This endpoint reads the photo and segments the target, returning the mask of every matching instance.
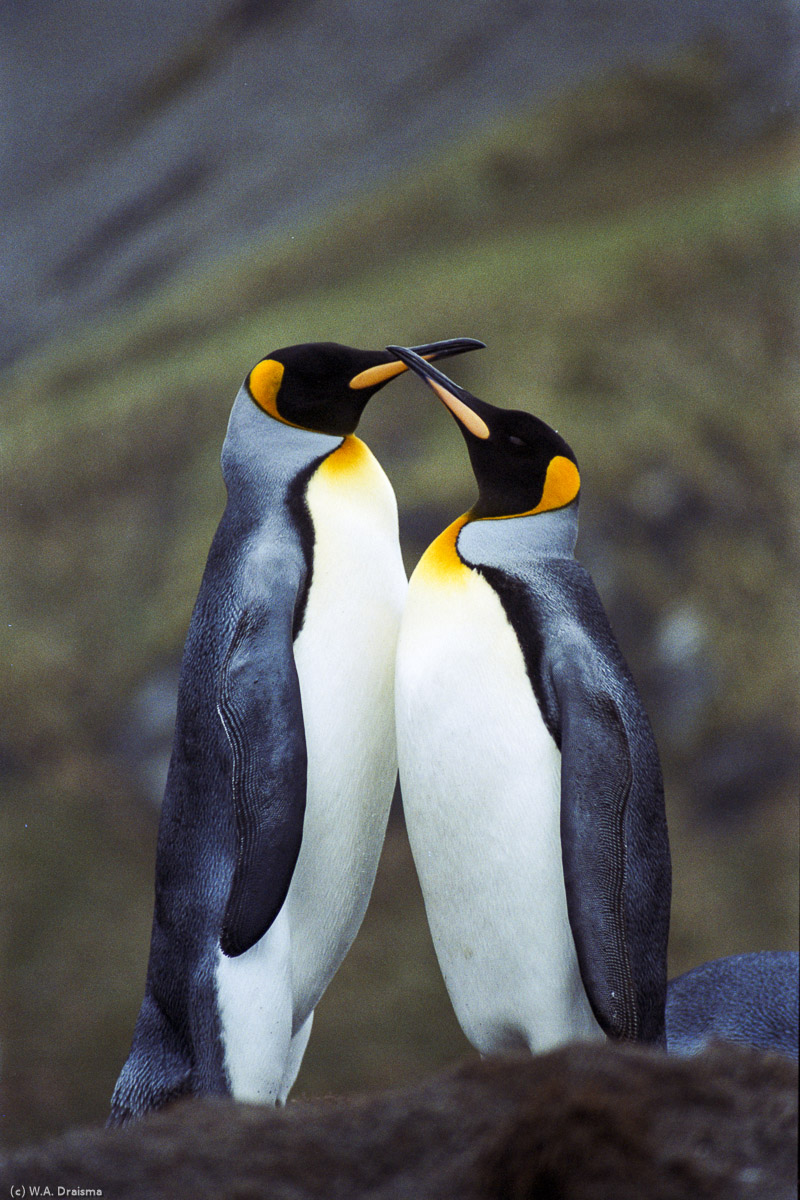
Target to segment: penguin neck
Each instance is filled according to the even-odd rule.
[[[291,484],[303,471],[322,460],[341,445],[344,439],[340,436],[320,433],[288,425],[270,416],[256,406],[243,386],[235,399],[222,449],[221,462],[222,472],[230,504],[260,510],[285,496]]]
[[[573,558],[578,530],[578,499],[562,508],[532,515],[494,519],[482,519],[468,520],[458,534],[457,550],[463,561],[472,566],[494,566],[512,571],[515,567],[523,567],[535,558]]]

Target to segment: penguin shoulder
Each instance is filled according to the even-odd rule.
[[[537,596],[542,618],[547,627],[549,651],[554,670],[577,682],[588,677],[596,683],[602,677],[629,673],[598,591],[590,574],[578,560],[571,556],[541,558],[528,574],[527,582]]]
[[[583,569],[573,558],[538,557],[509,567],[479,564],[474,569],[483,576],[498,595],[508,618],[523,646],[534,641],[539,647],[538,653],[546,659],[551,673],[567,671],[595,652],[592,619],[586,620],[587,606],[592,616],[595,605],[582,603],[576,592],[576,583],[592,582]]]
[[[244,600],[249,600],[265,594],[265,589],[276,594],[297,588],[305,572],[304,557],[292,539],[272,536],[274,531],[258,530],[243,556],[241,567],[241,589]]]
[[[201,663],[215,675],[229,647],[243,613],[261,621],[265,619],[297,629],[301,622],[309,575],[306,557],[299,539],[275,528],[273,522],[250,524],[243,536],[238,526],[223,531],[222,523],[209,558],[193,612],[184,657],[190,659],[195,668]]]

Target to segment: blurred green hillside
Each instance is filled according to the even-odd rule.
[[[734,102],[720,49],[708,46],[658,70],[623,72],[486,131],[324,220],[297,227],[201,274],[175,280],[140,308],[119,313],[20,362],[2,377],[2,637],[3,905],[7,926],[3,1041],[4,1139],[10,1143],[104,1115],[142,994],[151,912],[155,817],[118,746],[138,689],[178,659],[209,543],[225,500],[217,462],[231,401],[248,367],[279,345],[330,339],[367,347],[464,335],[483,337],[489,349],[452,363],[453,376],[490,401],[530,409],[558,427],[576,450],[584,480],[579,555],[591,570],[645,696],[664,760],[674,859],[673,974],[709,957],[748,949],[793,947],[797,943],[798,573],[796,530],[800,496],[797,378],[800,205],[797,129],[785,120],[748,137],[732,135],[727,116]],[[437,974],[402,826],[393,823],[366,926],[320,1008],[298,1091],[336,1091],[411,1079],[466,1051]],[[432,536],[470,504],[474,492],[460,434],[416,381],[404,377],[375,399],[360,428],[395,483],[409,569]]]

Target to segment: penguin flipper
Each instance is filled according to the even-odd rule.
[[[285,900],[300,849],[306,798],[307,755],[299,683],[292,650],[291,619],[281,621],[264,608],[247,608],[239,618],[219,678],[218,710],[232,750],[232,789],[238,840],[236,863],[221,932],[221,948],[226,955],[236,957],[252,947],[270,927]]]
[[[585,680],[579,663],[563,665],[554,678],[561,708],[561,840],[568,913],[583,983],[597,1020],[609,1037],[635,1041],[640,1035],[637,996],[626,932],[624,901],[626,858],[624,818],[633,778],[631,752],[623,719],[612,695],[595,680]]]

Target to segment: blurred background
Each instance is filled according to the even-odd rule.
[[[0,780],[2,784],[2,1135],[6,1146],[105,1116],[143,992],[151,915],[155,831],[170,742],[180,652],[210,541],[225,500],[217,462],[231,403],[244,373],[270,349],[327,338],[364,347],[478,335],[489,349],[453,364],[455,377],[488,401],[531,409],[561,430],[578,454],[584,480],[579,555],[593,575],[646,701],[663,757],[674,864],[671,974],[719,954],[797,947],[798,762],[800,758],[798,297],[800,232],[796,7],[762,0],[662,4],[657,0],[462,0],[451,2],[191,0],[9,1],[0,8],[2,263],[0,270],[1,563]],[[393,816],[371,907],[353,950],[322,1002],[295,1095],[343,1092],[410,1081],[470,1052],[453,1019],[432,951],[399,810]],[[475,497],[461,436],[418,382],[404,377],[372,402],[360,430],[388,471],[397,492],[407,564]]]

